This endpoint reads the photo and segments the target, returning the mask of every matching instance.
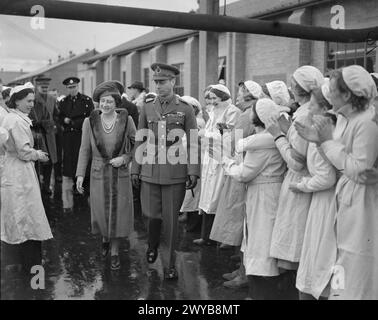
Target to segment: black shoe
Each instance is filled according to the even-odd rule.
[[[157,249],[153,249],[149,248],[148,249],[146,253],[146,258],[148,263],[151,264],[155,262],[157,258],[158,254],[158,250]]]
[[[164,279],[169,280],[174,280],[178,279],[178,273],[175,267],[170,267],[172,268],[166,269],[164,271]]]
[[[111,270],[115,271],[120,269],[121,265],[120,264],[120,260],[119,255],[113,255],[115,256],[111,256]]]
[[[103,242],[102,245],[102,257],[105,258],[106,258],[107,254],[108,255],[110,248],[110,242]]]

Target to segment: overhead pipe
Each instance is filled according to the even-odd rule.
[[[45,18],[50,18],[85,21],[109,23],[141,25],[176,28],[179,29],[198,30],[218,32],[229,32],[259,34],[311,40],[341,42],[348,43],[357,42],[374,41],[378,39],[378,26],[369,28],[360,29],[338,30],[322,27],[293,24],[274,21],[269,21],[256,19],[240,18],[219,15],[197,14],[127,7],[52,0],[0,0],[0,14],[23,16],[31,17],[31,7],[41,5],[44,9]]]

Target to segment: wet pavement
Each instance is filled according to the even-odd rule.
[[[144,219],[138,215],[135,221],[135,231],[129,239],[122,241],[120,249],[121,269],[115,272],[110,270],[110,259],[104,260],[101,256],[101,237],[90,234],[90,212],[86,200],[82,197],[75,197],[75,205],[74,212],[69,214],[63,213],[59,192],[53,197],[44,199],[45,207],[55,239],[44,242],[43,249],[45,276],[45,290],[33,290],[18,277],[2,268],[1,279],[1,300],[22,299],[64,300],[68,299],[103,300],[169,300],[216,299],[233,300],[244,299],[247,295],[247,289],[229,289],[223,287],[222,274],[233,271],[238,266],[229,258],[235,251],[220,249],[216,247],[199,247],[192,244],[193,239],[198,238],[198,233],[185,232],[184,227],[180,223],[180,240],[176,263],[179,275],[179,280],[164,280],[161,254],[154,264],[148,265],[145,258],[146,244],[147,238]]]

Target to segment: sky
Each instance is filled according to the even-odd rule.
[[[24,17],[0,15],[0,67],[7,71],[18,71],[21,69],[28,72],[35,70],[48,64],[50,58],[53,62],[57,61],[59,55],[66,58],[71,50],[76,54],[82,53],[87,49],[95,49],[100,52],[104,51],[148,32],[152,30],[152,27],[103,23],[85,22],[67,20],[51,19],[45,19],[45,29],[33,29],[31,25],[31,18]],[[187,12],[193,9],[196,10],[198,6],[197,0],[75,0],[66,0],[68,1],[105,4],[154,9]],[[227,4],[233,2],[238,0],[227,0]],[[223,6],[223,0],[219,3]]]

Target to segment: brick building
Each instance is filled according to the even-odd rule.
[[[154,90],[149,67],[155,60],[175,65],[182,71],[177,81],[177,93],[198,97],[207,84],[221,79],[225,80],[233,95],[236,93],[238,81],[245,79],[252,79],[260,83],[279,79],[288,82],[293,71],[299,66],[305,64],[312,64],[325,73],[330,69],[356,63],[365,66],[370,72],[377,71],[378,50],[375,43],[342,44],[251,34],[203,32],[165,28],[155,28],[153,31],[88,59],[78,66],[78,74],[86,84],[84,92],[91,95],[94,85],[106,80],[115,79],[128,85],[137,80],[143,81],[145,86]],[[374,0],[341,0],[337,1],[327,0],[271,0],[267,1],[253,0],[241,0],[226,6],[226,14],[229,16],[255,18],[300,24],[347,29],[377,26],[378,16],[378,2]],[[204,0],[200,7],[200,13],[210,12],[202,7],[210,4]],[[223,8],[213,8],[213,13],[223,12]],[[201,48],[201,36],[207,43]],[[211,78],[207,75],[212,72],[216,75]]]

